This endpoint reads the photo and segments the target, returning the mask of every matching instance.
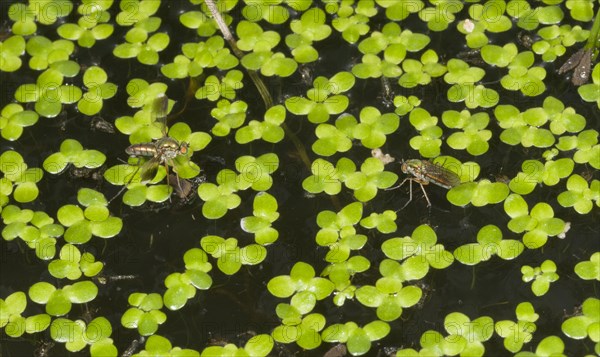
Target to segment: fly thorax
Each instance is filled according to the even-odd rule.
[[[161,152],[163,157],[167,159],[171,159],[175,158],[178,154],[180,145],[179,144],[176,140],[169,137],[167,137],[160,139],[158,143],[158,146]]]

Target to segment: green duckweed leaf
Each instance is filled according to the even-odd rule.
[[[593,202],[595,202],[598,207],[600,199],[600,182],[594,179],[588,187],[588,182],[582,177],[580,175],[574,174],[567,181],[567,191],[560,193],[557,198],[562,207],[572,207],[580,214],[585,214],[591,211],[593,207]]]
[[[4,41],[0,43],[0,70],[7,72],[13,72],[17,70],[21,67],[22,63],[20,57],[25,51],[25,41],[23,37],[19,35],[13,35]]]
[[[574,269],[575,273],[582,279],[587,280],[592,280],[594,279],[600,281],[600,252],[593,253],[588,261],[582,261],[577,264]]]
[[[554,262],[550,260],[547,260],[542,263],[540,267],[533,268],[527,265],[522,266],[521,273],[523,274],[522,279],[525,282],[533,281],[531,288],[533,293],[537,296],[541,296],[545,294],[549,289],[551,283],[559,279],[559,277],[556,273],[556,266]]]
[[[242,127],[236,131],[235,140],[241,144],[245,144],[255,140],[261,139],[270,143],[276,143],[282,140],[285,134],[283,129],[279,126],[285,121],[286,111],[284,105],[277,105],[268,109],[264,117],[264,121],[260,122],[255,120],[250,121],[247,126]]]
[[[382,162],[375,158],[367,158],[361,165],[360,171],[349,174],[344,182],[346,186],[354,191],[354,195],[360,202],[365,202],[370,200],[376,196],[378,189],[385,189],[391,187],[398,179],[398,175],[392,172],[384,171],[384,166]]]
[[[483,179],[475,183],[470,182],[454,187],[448,191],[447,196],[448,201],[458,206],[464,206],[469,203],[469,202],[478,207],[502,202],[509,195],[510,191],[507,185],[501,182],[491,182],[488,180]]]
[[[589,102],[595,102],[600,109],[600,97],[599,93],[600,83],[600,65],[596,64],[592,72],[592,79],[593,83],[583,85],[578,88],[578,92],[580,96],[584,101]]]
[[[8,12],[8,17],[14,22],[12,26],[12,30],[14,34],[19,35],[30,35],[36,32],[37,26],[35,20],[35,14],[31,11],[28,10],[28,6],[23,3],[14,3],[9,7]]]
[[[270,175],[278,169],[279,165],[279,159],[277,155],[272,153],[268,153],[262,155],[257,158],[250,156],[242,156],[237,159],[235,164],[238,172],[240,172],[239,177],[238,188],[243,190],[249,187],[256,191],[266,191],[272,186],[273,181]]]
[[[600,306],[600,300],[593,297],[591,297],[586,299],[582,305],[582,314],[577,316],[571,317],[563,322],[561,329],[568,337],[575,339],[583,339],[589,336],[593,341],[597,343],[598,339],[597,335],[598,331],[598,325],[600,321],[600,317],[598,313],[598,310]]]
[[[518,53],[517,46],[513,43],[508,43],[502,47],[495,45],[486,45],[481,48],[481,57],[486,63],[494,65],[500,67],[507,67]]]
[[[360,140],[364,146],[371,149],[380,147],[385,144],[386,139],[386,135],[395,132],[399,125],[399,117],[394,113],[381,114],[375,107],[364,107],[360,113],[360,123],[353,128],[353,137]]]

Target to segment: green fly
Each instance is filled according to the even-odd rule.
[[[108,202],[110,202],[126,189],[131,182],[139,170],[142,183],[152,180],[155,176],[161,164],[165,166],[167,181],[175,190],[179,187],[178,194],[184,191],[181,185],[181,181],[176,174],[174,178],[169,173],[169,166],[174,166],[174,160],[179,156],[184,156],[188,154],[189,150],[189,144],[185,142],[180,142],[175,139],[168,136],[167,121],[168,103],[168,99],[166,95],[161,93],[153,100],[151,114],[155,122],[161,125],[162,137],[157,140],[152,142],[133,144],[126,148],[125,151],[130,157],[143,158],[149,158],[146,162],[137,168],[128,183]],[[177,181],[177,188],[171,183]]]
[[[132,157],[151,157],[141,167],[141,172],[140,176],[143,181],[148,181],[154,178],[160,164],[164,164],[168,176],[169,171],[168,168],[169,165],[173,166],[173,159],[180,155],[186,155],[188,152],[188,143],[184,142],[179,142],[175,139],[167,136],[167,123],[166,123],[168,107],[168,99],[164,94],[160,94],[153,102],[153,112],[156,122],[161,123],[162,132],[163,136],[156,141],[149,143],[134,144],[125,149],[126,153]]]
[[[400,210],[402,209],[412,201],[412,181],[419,183],[430,208],[431,204],[423,185],[433,184],[442,187],[446,189],[450,189],[457,186],[461,183],[460,177],[454,172],[439,164],[434,164],[427,160],[411,159],[402,162],[401,169],[404,174],[410,175],[413,177],[407,177],[398,187],[402,186],[406,181],[410,181],[410,195],[409,199],[406,203]]]

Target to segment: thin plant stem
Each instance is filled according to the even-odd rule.
[[[214,1],[215,0],[204,0],[208,8],[216,22],[224,38],[229,44],[234,54],[241,60],[244,54],[237,46],[236,40],[225,22]],[[248,73],[255,86],[259,92],[267,109],[273,106],[273,100],[265,84],[256,71],[251,70],[247,70]],[[303,163],[310,169],[311,164],[303,144],[289,128],[283,122],[282,127],[285,132],[291,139],[298,152]]]
[[[594,50],[592,60],[595,60],[598,56],[600,44],[600,10],[597,10],[595,19],[587,42],[584,48],[588,50]]]
[[[212,0],[204,0],[208,8],[216,22],[224,38],[229,44],[234,54],[241,60],[244,54],[237,46],[236,40],[225,22],[214,1]],[[256,71],[248,70],[248,74],[259,92],[264,102],[267,109],[273,106],[273,100],[266,86],[262,80],[258,75]]]

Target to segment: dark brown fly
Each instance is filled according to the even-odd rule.
[[[460,178],[457,174],[441,165],[435,164],[425,160],[411,159],[403,162],[401,168],[404,174],[410,174],[415,177],[413,180],[422,184],[427,184],[432,183],[438,186],[448,189],[459,185],[461,182]]]
[[[405,179],[398,187],[402,186],[406,181],[410,181],[410,196],[408,202],[400,209],[402,209],[412,201],[412,181],[419,183],[430,208],[431,204],[423,186],[431,183],[444,188],[449,189],[459,185],[461,182],[460,177],[454,172],[441,165],[432,163],[426,160],[411,159],[402,162],[401,171],[412,176]]]

